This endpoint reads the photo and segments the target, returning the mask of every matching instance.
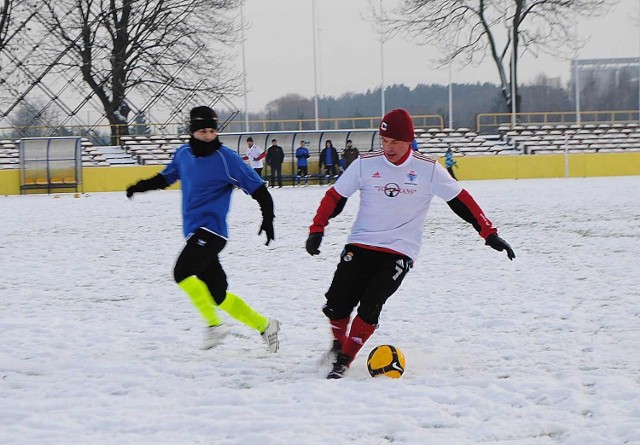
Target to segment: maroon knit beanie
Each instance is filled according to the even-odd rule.
[[[386,114],[381,121],[379,129],[380,136],[381,136],[406,142],[412,142],[414,139],[414,128],[412,119],[407,111],[403,109],[394,109]]]

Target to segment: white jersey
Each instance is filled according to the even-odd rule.
[[[262,155],[263,151],[258,146],[254,144],[251,148],[247,148],[246,155],[250,163],[251,168],[263,168],[263,160],[260,156]]]
[[[347,242],[390,249],[405,255],[414,260],[418,257],[422,241],[424,221],[433,196],[437,196],[446,201],[453,200],[463,189],[437,161],[414,150],[406,161],[400,165],[395,165],[388,160],[381,151],[364,154],[350,165],[335,183],[334,188],[341,196],[348,197],[360,190],[360,207]]]

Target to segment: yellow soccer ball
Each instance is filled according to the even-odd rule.
[[[403,353],[397,347],[390,345],[379,345],[370,352],[367,359],[367,369],[372,377],[377,377],[383,375],[392,378],[399,378],[403,375],[405,368],[405,358]]]

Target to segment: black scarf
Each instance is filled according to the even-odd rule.
[[[205,142],[191,136],[189,143],[191,151],[194,156],[199,157],[207,156],[211,154],[215,151],[219,149],[222,145],[218,137],[216,137],[213,141],[209,142]]]

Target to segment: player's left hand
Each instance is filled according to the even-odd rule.
[[[509,244],[495,233],[488,236],[485,244],[496,250],[502,252],[500,251],[506,250],[509,259],[512,260],[515,258],[515,254],[513,250]]]
[[[266,240],[267,238],[265,245],[268,246],[271,240],[275,240],[275,237],[273,223],[273,218],[263,218],[263,220],[259,230],[258,235],[262,234],[263,230],[264,231],[266,235]]]
[[[315,233],[310,233],[306,242],[305,247],[307,251],[311,256],[320,254],[319,248],[321,244],[323,236],[323,232],[313,232]]]

